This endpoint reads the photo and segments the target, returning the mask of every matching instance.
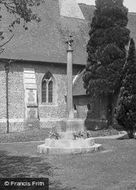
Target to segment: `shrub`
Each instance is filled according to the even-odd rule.
[[[121,89],[120,97],[119,102],[119,106],[118,104],[116,118],[120,126],[121,125],[125,131],[127,131],[129,138],[133,138],[136,126],[136,57],[135,48],[135,44],[133,39],[131,39],[130,44],[128,57],[126,66],[125,71],[125,75]]]

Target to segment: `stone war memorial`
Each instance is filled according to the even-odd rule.
[[[66,43],[68,44],[67,53],[67,115],[68,117],[67,118],[65,128],[62,124],[62,126],[60,126],[60,130],[61,131],[57,132],[58,130],[56,127],[56,131],[54,131],[54,136],[53,138],[53,133],[51,137],[46,139],[45,138],[45,143],[41,145],[38,145],[38,152],[42,153],[51,154],[56,154],[73,153],[71,154],[78,153],[84,153],[93,152],[101,149],[102,146],[99,144],[95,144],[94,139],[92,138],[87,138],[89,137],[88,134],[84,135],[85,136],[80,136],[80,138],[75,136],[75,138],[74,139],[74,134],[79,133],[77,132],[81,133],[81,131],[85,133],[85,128],[83,122],[79,122],[77,118],[74,118],[73,102],[72,89],[72,53],[73,55],[72,42],[73,44],[72,36],[70,36],[70,38]],[[56,138],[54,138],[56,136],[57,134]]]

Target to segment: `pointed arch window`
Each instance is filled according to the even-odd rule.
[[[47,90],[46,85],[47,87],[47,82],[44,80],[42,83],[42,102],[46,102],[46,98]]]
[[[42,82],[42,103],[53,103],[53,78],[51,73],[49,72],[47,72],[44,76]]]
[[[48,101],[49,103],[53,102],[53,81],[49,81],[48,86]]]

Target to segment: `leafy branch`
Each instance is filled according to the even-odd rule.
[[[43,3],[43,0],[0,0],[0,10],[4,7],[6,8],[7,12],[15,16],[14,22],[13,20],[8,27],[9,32],[13,33],[13,29],[16,24],[20,24],[23,19],[24,22],[23,27],[26,31],[28,28],[26,25],[27,23],[32,21],[33,20],[37,21],[35,22],[40,22],[40,19],[37,14],[34,14],[32,10],[32,7],[37,6],[39,6],[42,1]],[[1,54],[4,50],[3,47],[8,43],[11,41],[14,36],[13,34],[7,41],[2,43],[2,45],[0,45],[0,52]],[[0,40],[2,41],[4,38],[3,31],[0,31]],[[0,15],[0,21],[2,21],[2,15]]]

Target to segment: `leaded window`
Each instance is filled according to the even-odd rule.
[[[44,76],[42,82],[42,103],[52,103],[53,101],[53,78],[51,73],[49,72],[47,72]]]

